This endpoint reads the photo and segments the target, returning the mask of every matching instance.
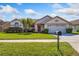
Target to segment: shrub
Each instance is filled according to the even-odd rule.
[[[79,30],[76,31],[79,32]]]
[[[44,33],[48,33],[48,29],[44,29],[43,32]]]
[[[18,33],[23,31],[23,29],[19,27],[9,27],[9,28],[4,30],[4,32],[11,33]]]
[[[66,31],[66,33],[72,33],[72,28],[67,28]]]
[[[35,29],[34,28],[31,28],[27,29],[27,32],[35,32]]]

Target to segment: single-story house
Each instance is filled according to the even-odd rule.
[[[61,31],[62,33],[66,33],[66,29],[68,28],[72,28],[72,23],[58,16],[52,17],[48,15],[36,21],[35,26],[35,31],[38,32],[42,32],[44,29],[48,29],[48,33],[55,33],[57,31]]]
[[[73,30],[75,33],[78,29],[79,31],[79,19],[75,20],[71,21],[71,22],[73,25]]]

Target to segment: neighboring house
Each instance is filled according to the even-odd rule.
[[[51,33],[55,33],[57,31],[61,31],[62,33],[66,33],[66,29],[69,28],[73,27],[72,26],[72,24],[66,20],[58,16],[54,17],[48,16],[48,15],[36,21],[35,26],[35,31],[37,32],[41,32],[45,29],[48,29],[48,32]]]
[[[2,32],[9,27],[10,27],[10,23],[9,22],[5,22],[2,20],[0,20],[0,32]]]
[[[10,27],[18,27],[23,28],[23,24],[19,21],[21,20],[15,19],[10,22]]]
[[[10,26],[10,22],[4,22],[4,24],[2,26],[3,32],[6,28],[7,30]]]
[[[73,24],[73,30],[75,33],[78,29],[79,31],[79,19],[75,20],[70,22]]]
[[[4,23],[5,22],[0,19],[0,32],[4,30],[2,29],[3,27],[2,26]]]

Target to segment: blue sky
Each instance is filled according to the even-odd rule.
[[[49,15],[53,17],[55,16],[59,16],[65,18],[65,19],[70,21],[71,20],[79,19],[79,7],[78,6],[79,4],[75,3],[59,3],[61,4],[57,3],[50,3],[52,4],[46,3],[0,3],[0,19],[2,19],[6,21],[10,21],[14,19],[15,18],[28,18],[26,17],[37,19],[44,17],[45,15]]]

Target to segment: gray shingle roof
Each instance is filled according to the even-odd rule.
[[[36,21],[36,23],[40,24],[38,23],[43,24],[44,24],[49,21],[50,21],[55,18],[59,18],[64,21],[70,24],[73,24],[71,23],[70,22],[66,20],[61,17],[58,16],[52,17],[48,15]]]
[[[79,19],[75,20],[70,22],[73,24],[74,25],[79,25]]]
[[[42,18],[37,20],[36,23],[39,23],[44,24],[54,18],[48,15],[47,15]]]

